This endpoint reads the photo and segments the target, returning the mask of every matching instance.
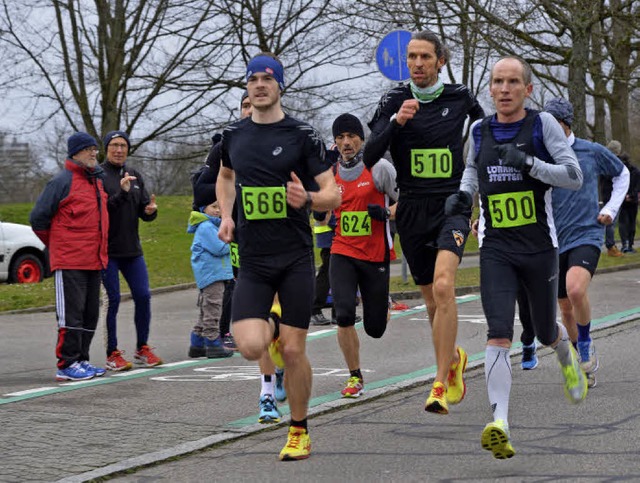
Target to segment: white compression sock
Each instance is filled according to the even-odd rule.
[[[263,374],[261,377],[261,391],[260,396],[267,394],[274,396],[274,386],[275,376],[273,375]],[[270,379],[267,382],[267,376]]]
[[[489,400],[493,414],[494,420],[501,419],[507,423],[508,419],[509,401],[512,382],[512,375],[509,354],[510,350],[506,348],[496,346],[488,345],[485,351],[485,375]]]

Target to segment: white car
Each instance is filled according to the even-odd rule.
[[[48,256],[43,243],[35,234],[30,226],[26,225],[4,222],[0,222],[0,282],[21,283],[34,283],[41,282],[43,278],[50,275],[48,267]]]

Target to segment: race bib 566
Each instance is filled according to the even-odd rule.
[[[274,187],[246,187],[242,186],[242,205],[246,220],[256,220],[277,219],[286,218],[287,214],[286,203],[286,189],[284,186]]]

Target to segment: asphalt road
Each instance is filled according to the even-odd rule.
[[[538,481],[542,479],[601,481],[612,479],[640,480],[640,404],[634,390],[640,381],[635,359],[639,342],[640,300],[638,296],[639,269],[596,275],[591,291],[596,342],[601,361],[597,386],[582,405],[572,406],[565,401],[555,357],[544,350],[540,368],[526,373],[514,364],[511,428],[516,457],[498,462],[479,446],[479,434],[490,418],[483,373],[486,327],[477,293],[459,298],[459,342],[470,354],[467,398],[446,417],[423,412],[424,397],[436,367],[424,307],[395,314],[383,339],[374,340],[361,333],[361,357],[367,393],[353,404],[338,397],[348,375],[336,342],[334,328],[311,328],[307,350],[315,373],[310,426],[313,448],[312,458],[302,462],[280,463],[276,457],[285,441],[286,420],[280,428],[257,425],[259,383],[257,366],[236,356],[225,360],[187,360],[189,333],[196,316],[196,290],[185,290],[153,296],[152,344],[167,363],[159,368],[107,376],[99,380],[64,384],[54,382],[56,325],[53,313],[0,315],[2,365],[0,369],[0,410],[2,414],[0,481],[84,481],[138,468],[136,472],[117,477],[127,481],[293,480],[302,477],[309,481],[406,481],[477,480]],[[135,346],[131,302],[122,303],[119,331],[121,347],[131,355]],[[92,346],[93,363],[104,364],[101,329]],[[420,300],[409,300],[410,305],[419,306]]]

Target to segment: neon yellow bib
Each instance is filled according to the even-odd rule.
[[[510,228],[533,224],[537,222],[534,197],[533,191],[525,191],[523,192],[517,192],[496,194],[488,196],[489,208],[493,228]]]

